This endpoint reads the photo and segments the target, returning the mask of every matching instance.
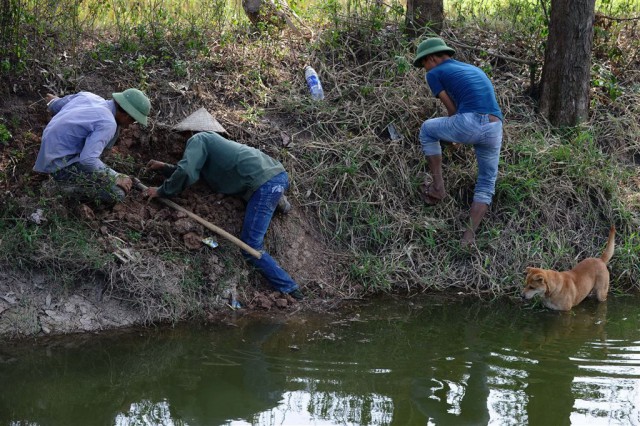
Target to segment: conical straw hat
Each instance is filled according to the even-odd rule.
[[[226,133],[226,131],[216,119],[203,107],[202,107],[184,119],[173,127],[173,131],[194,131],[198,132],[203,131],[207,131],[219,133]]]

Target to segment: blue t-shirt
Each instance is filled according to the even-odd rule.
[[[430,70],[426,75],[426,80],[432,92],[437,97],[444,89],[456,106],[456,113],[467,113],[471,112],[494,115],[502,120],[503,116],[497,102],[493,85],[485,73],[478,67],[452,59],[448,59]]]

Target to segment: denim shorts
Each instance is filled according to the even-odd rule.
[[[502,142],[503,126],[501,120],[491,121],[489,114],[470,113],[454,114],[450,117],[444,117],[429,119],[422,124],[419,134],[419,138],[424,154],[428,156],[441,155],[440,141],[451,142],[473,145],[476,155],[478,167],[478,174],[474,194],[474,201],[490,205],[495,191],[495,185]]]

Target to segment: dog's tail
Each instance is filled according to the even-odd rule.
[[[615,239],[615,226],[612,225],[610,229],[609,234],[607,245],[603,253],[600,258],[603,262],[608,263],[609,261],[612,257],[614,253]]]

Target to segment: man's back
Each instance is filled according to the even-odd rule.
[[[188,141],[183,156],[172,176],[163,183],[160,192],[162,196],[173,195],[178,193],[202,177],[214,192],[232,195],[239,195],[246,198],[261,185],[274,176],[284,171],[282,164],[259,150],[227,139],[213,132],[200,132],[191,137]]]
[[[448,59],[431,70],[427,74],[427,81],[435,97],[444,89],[454,102],[458,113],[464,113],[473,112],[494,115],[502,119],[502,114],[497,103],[493,86],[486,74],[478,67],[452,59]]]
[[[104,148],[113,137],[118,129],[115,119],[115,106],[97,95],[87,92],[80,93],[53,100],[49,107],[54,116],[44,130],[42,138],[43,142],[33,170],[40,172],[51,173],[76,162],[87,163],[88,168],[99,170],[105,166],[98,160]]]

